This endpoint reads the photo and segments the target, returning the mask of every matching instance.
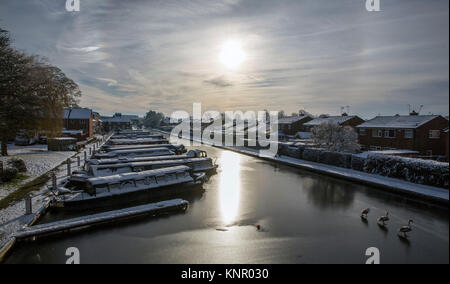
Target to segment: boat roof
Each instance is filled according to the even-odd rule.
[[[92,168],[97,169],[113,168],[128,167],[135,167],[153,165],[160,165],[178,163],[184,163],[200,161],[204,161],[211,160],[211,158],[207,157],[204,157],[200,158],[195,158],[181,159],[163,160],[147,161],[137,162],[123,163],[109,164],[95,165],[91,165]]]
[[[190,156],[189,153],[188,154],[178,155],[155,156],[133,157],[114,158],[100,159],[93,159],[89,160],[89,163],[94,165],[107,164],[123,163],[132,162],[155,161],[160,160],[166,160],[183,159],[192,158],[195,156]]]
[[[185,172],[190,170],[190,168],[186,166],[175,166],[166,168],[151,170],[139,172],[133,172],[114,175],[102,177],[95,177],[87,179],[87,182],[92,185],[111,184],[129,180],[139,180],[143,179],[147,177],[158,176],[162,176],[167,174],[174,173]]]
[[[109,141],[114,144],[139,144],[137,143],[143,144],[147,143],[149,144],[154,143],[167,142],[167,139],[161,139],[143,138],[138,138],[134,139],[110,139]]]
[[[168,148],[164,147],[155,147],[153,148],[149,148],[131,149],[127,149],[111,151],[107,153],[105,153],[106,156],[110,154],[119,154],[138,153],[156,152],[163,151],[167,151],[171,152]],[[98,154],[101,155],[102,153]]]
[[[123,150],[142,149],[162,148],[169,148],[171,147],[176,148],[180,148],[184,145],[180,144],[153,144],[149,145],[145,144],[140,144],[142,145],[128,145],[118,146],[112,145],[104,148],[109,152],[114,151]]]

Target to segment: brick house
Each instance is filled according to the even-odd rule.
[[[444,139],[444,131],[448,126],[448,120],[441,116],[437,115],[415,115],[403,116],[398,115],[394,116],[378,116],[358,126],[357,125],[359,142],[364,150],[387,150],[402,149],[416,151],[425,156],[445,156],[446,150]]]
[[[116,113],[111,117],[100,117],[104,131],[108,132],[113,131],[121,130],[132,129],[133,119],[134,116],[124,115],[120,113]]]
[[[98,134],[102,133],[102,120],[100,118],[100,114],[97,112],[93,112],[93,129],[94,133]]]
[[[295,135],[296,133],[305,131],[305,129],[304,124],[314,119],[309,116],[303,115],[301,116],[297,116],[285,117],[278,119],[278,132],[286,135]]]
[[[89,138],[93,136],[93,113],[91,109],[85,108],[66,108],[62,111],[64,112],[63,124],[64,130],[69,132],[78,131],[79,135],[78,134],[77,139],[82,140]]]
[[[359,125],[365,122],[364,121],[364,120],[358,116],[354,115],[350,116],[344,113],[343,115],[339,116],[328,116],[316,118],[306,123],[304,123],[305,130],[309,132],[310,132],[312,128],[321,125],[322,123],[329,122],[335,123],[340,125],[341,126],[350,126],[354,128]]]

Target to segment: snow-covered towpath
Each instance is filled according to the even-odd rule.
[[[51,170],[56,174],[58,180],[67,177],[67,164],[60,164],[70,158],[71,160],[71,167],[73,171],[77,166],[77,156],[80,156],[81,165],[84,165],[84,151],[89,151],[89,148],[93,148],[94,143],[86,145],[85,149],[79,153],[73,152],[47,152],[46,147],[26,147],[27,149],[20,148],[9,151],[10,156],[1,158],[6,160],[12,157],[33,157],[27,160],[24,159],[27,167],[34,168],[33,176],[27,179],[29,181]],[[32,214],[25,216],[25,202],[21,200],[12,204],[7,208],[0,210],[0,261],[5,248],[15,241],[13,234],[25,226],[29,225],[33,220],[45,207],[48,201],[45,195],[51,185],[51,179],[39,190],[33,193],[32,204]],[[32,148],[36,150],[40,148],[43,153],[33,154]],[[39,160],[32,155],[41,155]]]
[[[351,169],[344,168],[318,163],[293,158],[286,156],[263,156],[259,154],[259,151],[250,148],[234,146],[219,146],[203,142],[197,138],[193,138],[194,141],[210,146],[232,151],[251,156],[256,157],[270,161],[280,163],[302,169],[316,172],[347,180],[369,185],[391,191],[391,192],[405,194],[405,196],[411,196],[428,201],[436,202],[440,204],[448,204],[449,200],[449,190],[442,188],[419,184],[406,181],[400,179],[396,179],[379,175],[362,172]],[[157,130],[160,132],[168,135],[172,135],[169,132]],[[179,138],[175,136],[172,136],[176,140]],[[173,143],[180,143],[178,142],[170,141]],[[182,138],[188,140],[190,138]]]

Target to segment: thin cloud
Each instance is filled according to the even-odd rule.
[[[261,0],[121,1],[83,1],[80,13],[67,13],[63,4],[51,0],[39,1],[4,0],[0,12],[0,25],[11,32],[16,48],[44,56],[78,83],[84,94],[80,103],[109,114],[118,111],[144,114],[151,106],[167,113],[181,109],[191,110],[193,102],[201,102],[204,110],[263,109],[269,105],[274,109],[291,113],[304,106],[312,113],[338,113],[341,105],[350,105],[352,112],[367,118],[380,112],[384,114],[404,113],[405,104],[424,105],[427,112],[448,114],[449,38],[449,2],[445,0],[426,1],[418,0],[384,1],[381,13],[368,13],[361,2],[352,0],[332,1]],[[230,38],[241,40],[247,59],[233,72],[224,69],[219,60],[220,46]]]
[[[225,79],[224,77],[218,77],[207,80],[202,81],[207,84],[212,85],[216,87],[220,87],[223,88],[233,86],[233,84]]]

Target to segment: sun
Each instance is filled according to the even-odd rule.
[[[229,40],[222,45],[220,55],[220,60],[222,64],[231,69],[234,69],[238,67],[245,59],[245,53],[243,50],[240,42],[236,40]]]

